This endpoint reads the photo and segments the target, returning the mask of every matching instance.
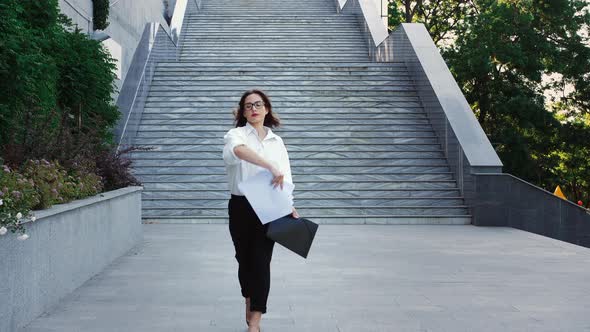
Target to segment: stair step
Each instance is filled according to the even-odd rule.
[[[351,69],[370,69],[374,68],[380,70],[394,70],[402,67],[405,68],[405,63],[403,62],[377,63],[379,62],[352,62],[335,64],[332,62],[326,62],[322,63],[308,64],[290,64],[289,68],[321,68],[344,69],[348,70]],[[229,65],[221,65],[217,63],[202,63],[196,62],[180,63],[176,61],[163,61],[158,63],[158,67],[207,67],[211,66],[241,68],[259,68],[261,64],[255,61],[237,63]],[[285,65],[282,63],[275,63],[271,64],[265,64],[264,67],[269,68],[280,68],[285,69]]]
[[[409,107],[421,107],[420,102],[410,102],[406,101],[394,102],[372,102],[368,101],[358,102],[351,101],[349,102],[309,101],[302,101],[292,102],[288,101],[284,102],[273,100],[273,108],[278,109],[298,107],[304,108],[311,107],[328,107],[351,108],[355,109],[365,107],[372,108],[379,107],[386,108]],[[239,100],[238,98],[235,103],[225,101],[197,102],[192,102],[184,101],[171,103],[161,102],[151,102],[145,107],[193,107],[210,109],[212,107],[224,107],[228,110],[232,110],[236,105]],[[241,89],[238,91],[245,91],[245,89]]]
[[[306,125],[294,126],[277,129],[276,132],[280,133],[291,132],[307,132],[324,131],[328,130],[333,131],[358,132],[392,132],[411,131],[415,132],[420,131],[431,131],[432,127],[429,125],[368,125],[346,125],[336,124],[334,125]],[[213,132],[218,131],[227,132],[229,129],[227,125],[209,125],[205,126],[199,125],[174,125],[170,126],[162,125],[147,125],[141,124],[138,131],[174,131],[178,132],[183,131],[202,131]]]
[[[164,113],[144,112],[141,119],[145,120],[172,120],[176,119],[189,120],[202,120],[204,119],[225,121],[229,119],[233,120],[233,116],[230,112],[218,113],[193,112],[175,113],[168,114]],[[375,119],[392,120],[427,120],[425,113],[392,113],[376,114],[352,113],[347,115],[347,119],[354,120],[374,121]],[[325,113],[315,114],[305,113],[285,112],[281,110],[280,117],[283,124],[288,120],[290,124],[298,120],[319,120],[334,120],[341,119],[341,113]]]
[[[250,4],[252,5],[228,7],[216,6],[212,7],[206,6],[202,8],[201,13],[203,15],[221,15],[236,17],[242,16],[251,18],[253,17],[272,16],[276,17],[281,15],[294,17],[296,16],[311,17],[315,15],[318,16],[328,16],[336,14],[336,8],[333,9],[325,7],[309,7],[311,8],[303,7],[279,6],[273,7]]]
[[[220,39],[225,43],[230,43],[237,49],[251,49],[258,44],[264,45],[265,48],[272,46],[282,46],[288,48],[293,48],[318,47],[322,48],[347,47],[359,47],[366,48],[366,41],[362,38],[347,34],[338,35],[338,39],[333,38],[335,34],[318,35],[308,36],[304,38],[300,35],[289,34],[256,36],[255,43],[250,39],[237,35],[227,36],[229,35],[220,35],[213,33],[207,34],[203,33],[184,34],[181,38],[182,47],[196,47],[208,49],[210,48],[217,49],[226,49],[227,47],[219,43]]]
[[[306,183],[315,183],[320,181],[339,182],[346,182],[350,181],[361,182],[378,182],[401,181],[453,181],[452,175],[449,171],[445,173],[437,173],[415,174],[408,173],[398,174],[311,174],[301,175],[297,177],[297,184]],[[227,179],[227,174],[212,175],[190,174],[140,174],[142,184],[151,183],[158,183],[162,182],[171,183],[226,183]]]
[[[209,79],[205,77],[200,77],[197,79],[187,79],[183,77],[173,76],[163,76],[154,79],[154,84],[156,88],[163,84],[169,86],[193,87],[194,86],[218,87],[219,89],[230,90],[243,89],[244,87],[263,86],[267,89],[270,89],[279,87],[284,89],[290,87],[296,88],[305,86],[308,90],[310,87],[325,86],[329,83],[333,88],[340,87],[353,87],[357,89],[362,86],[367,90],[374,86],[384,88],[389,88],[397,86],[407,86],[411,84],[405,79],[402,80],[392,77],[385,79],[379,79],[369,78],[365,79],[355,78],[342,78],[339,80],[324,78],[316,78],[304,80],[298,80],[298,84],[288,78],[268,80],[242,78],[236,75],[233,79],[218,77],[213,77]]]
[[[203,78],[195,79],[187,79],[180,77],[170,77],[165,76],[163,77],[154,78],[154,86],[158,88],[163,85],[178,87],[193,87],[204,86],[209,88],[217,86],[221,89],[233,89],[239,97],[240,92],[249,90],[253,87],[257,87],[260,89],[272,89],[273,87],[290,88],[296,89],[304,86],[308,88],[313,86],[317,89],[330,84],[333,88],[338,87],[364,87],[369,90],[371,86],[379,87],[409,86],[408,80],[403,80],[392,78],[381,80],[367,79],[363,80],[359,79],[353,79],[329,80],[318,78],[304,80],[300,80],[298,84],[288,80],[281,80],[265,81],[257,79],[240,79],[240,77],[234,77],[234,79],[224,79],[220,78],[208,80]]]
[[[354,16],[338,15],[333,16],[325,15],[311,17],[299,16],[286,16],[282,15],[278,16],[266,16],[262,15],[256,17],[256,23],[259,25],[263,24],[266,26],[269,24],[286,24],[291,23],[304,24],[333,23],[341,24],[348,27],[352,24],[357,24],[357,20]],[[207,26],[217,23],[237,23],[252,24],[252,17],[248,16],[233,16],[206,14],[202,15],[186,14],[185,19],[192,27],[196,23],[207,22]]]
[[[303,45],[304,41],[298,41],[299,45],[294,45],[285,40],[283,43],[277,42],[268,42],[264,41],[264,49],[253,49],[253,45],[236,45],[230,49],[222,46],[214,46],[205,44],[200,40],[195,40],[195,42],[187,43],[183,43],[182,48],[183,54],[197,54],[201,53],[222,54],[231,54],[237,56],[244,54],[246,52],[251,56],[258,56],[263,54],[284,53],[291,53],[295,55],[306,54],[315,54],[326,53],[337,54],[344,51],[348,54],[356,54],[358,53],[367,54],[367,50],[361,42],[356,43],[338,44],[329,45],[323,44],[309,45],[311,44]]]
[[[260,59],[271,58],[269,59],[288,57],[296,57],[304,59],[310,59],[315,57],[322,58],[345,58],[343,57],[358,58],[368,56],[368,52],[361,49],[350,50],[340,49],[327,49],[329,48],[310,50],[312,49],[299,49],[289,50],[282,47],[278,48],[269,48],[265,50],[249,51],[245,50],[241,51],[233,49],[231,50],[210,50],[202,48],[189,49],[184,48],[181,53],[181,57],[201,58],[210,57],[208,58],[224,57],[230,61],[240,57],[244,57],[247,52],[248,56]]]
[[[341,152],[442,152],[442,150],[438,144],[428,145],[403,145],[391,146],[387,145],[367,146],[363,144],[355,145],[294,145],[286,144],[289,152],[308,152],[312,153],[318,151],[340,153]],[[151,151],[160,152],[214,152],[221,153],[223,149],[222,141],[215,145],[153,145],[135,144],[138,146],[152,147]]]
[[[352,183],[332,182],[325,181],[305,182],[301,182],[297,180],[296,185],[299,190],[307,190],[320,187],[324,190],[328,189],[351,190],[383,190],[406,189],[418,189],[422,190],[439,189],[457,189],[455,181],[450,180],[446,181],[432,181],[428,182],[420,181],[392,181],[386,182],[360,181]],[[226,187],[225,183],[169,183],[171,182],[163,183],[160,182],[156,183],[144,183],[145,190],[158,189],[170,189],[193,190],[213,190]]]
[[[264,38],[291,35],[299,38],[325,36],[341,36],[354,38],[358,38],[361,30],[357,27],[341,27],[329,25],[315,26],[300,26],[296,25],[290,26],[286,25],[278,26],[271,26],[262,28],[257,26],[253,27],[249,25],[228,25],[208,26],[190,26],[186,28],[184,37],[197,36],[202,35],[226,37],[233,38],[237,36],[243,36],[254,40],[254,37],[261,36]]]
[[[187,70],[215,68],[219,70],[270,70],[298,70],[296,69],[311,70],[340,71],[351,71],[355,70],[368,71],[383,71],[381,72],[406,70],[405,64],[398,62],[385,63],[363,62],[344,62],[336,63],[332,61],[308,64],[294,63],[288,63],[288,67],[285,63],[262,63],[250,60],[250,62],[236,62],[221,64],[217,62],[196,62],[192,61],[176,62],[159,62],[157,68],[186,68]]]
[[[324,190],[320,189],[312,190],[299,190],[297,187],[294,192],[296,205],[300,205],[300,201],[304,199],[342,199],[346,200],[359,199],[419,199],[423,198],[434,199],[447,199],[452,200],[461,198],[457,189],[430,189],[426,190],[406,189],[390,190],[386,191],[380,190],[355,190],[351,191],[341,190]],[[166,190],[153,190],[147,189],[142,192],[142,197],[148,199],[170,198],[187,199],[202,199],[206,200],[221,199],[228,200],[230,196],[229,192],[225,189],[208,191]]]
[[[415,159],[426,158],[444,158],[443,152],[416,151],[374,152],[341,152],[319,151],[296,151],[288,153],[291,160],[304,159],[308,160],[313,159],[346,159],[350,158],[363,159],[376,159],[411,158]],[[168,151],[134,151],[133,157],[139,159],[211,159],[220,158],[220,153],[212,152]]]
[[[322,148],[338,145],[342,145],[353,146],[357,145],[362,146],[380,146],[382,145],[394,147],[398,145],[403,146],[407,144],[418,146],[421,145],[427,145],[440,147],[437,138],[429,138],[341,138],[322,138],[318,139],[308,138],[283,138],[285,145],[291,149],[291,146],[304,146],[313,145],[322,146]],[[221,137],[219,138],[143,138],[134,143],[134,145],[142,146],[191,145],[219,145],[224,143]]]
[[[387,93],[366,91],[366,93],[360,92],[357,94],[352,94],[347,91],[342,93],[326,94],[317,94],[307,91],[288,91],[280,92],[274,91],[271,96],[271,91],[266,90],[273,102],[291,102],[308,101],[327,102],[340,101],[345,102],[358,101],[376,102],[405,101],[418,102],[419,98],[416,92],[400,89],[400,90]],[[229,98],[236,98],[236,92],[230,94],[222,92],[213,93],[187,92],[172,91],[168,92],[162,92],[157,95],[150,93],[147,99],[148,102],[159,102],[163,101],[178,102],[190,101],[191,102],[206,102],[225,101]]]
[[[367,107],[342,105],[335,107],[324,107],[320,108],[312,106],[302,108],[288,107],[284,107],[277,108],[273,101],[273,112],[277,112],[281,117],[288,114],[299,114],[312,115],[316,114],[320,115],[325,114],[348,114],[352,113],[364,116],[390,115],[415,114],[425,114],[424,110],[420,106],[414,107],[409,106],[401,107]],[[215,116],[232,114],[232,108],[237,106],[239,99],[239,95],[236,95],[236,101],[234,105],[229,108],[226,106],[211,106],[204,110],[192,107],[152,107],[148,105],[144,110],[143,114],[161,114],[165,113],[176,114],[210,114]],[[276,111],[280,109],[280,112]]]
[[[323,81],[337,81],[344,80],[350,82],[368,82],[372,81],[387,82],[391,81],[403,83],[409,89],[411,85],[411,77],[404,75],[396,75],[392,73],[382,73],[378,75],[364,75],[344,73],[338,74],[318,73],[320,72],[283,74],[265,73],[250,74],[234,72],[234,73],[217,74],[213,76],[209,73],[188,73],[157,73],[158,76],[154,78],[155,89],[162,89],[161,84],[156,84],[160,81],[185,81],[186,88],[195,88],[190,86],[190,82],[199,81],[225,81],[242,80],[251,81],[255,80],[276,81],[282,81],[291,82],[290,86],[299,90],[311,90],[306,86],[293,84],[292,80]],[[349,88],[350,89],[362,91],[386,91],[392,88],[387,86],[375,86],[360,88],[358,86]],[[269,88],[280,91],[288,90],[281,86],[274,86],[270,85]],[[179,87],[172,86],[166,83],[165,87],[177,89]],[[334,87],[326,87],[326,91],[334,91]],[[223,87],[217,87],[216,91],[224,92]],[[224,91],[232,91],[229,88]],[[416,89],[412,85],[412,90]]]
[[[406,85],[401,85],[382,87],[375,87],[375,89],[362,89],[358,87],[344,87],[340,90],[319,90],[312,87],[293,87],[292,89],[276,87],[265,88],[265,92],[273,99],[280,99],[284,96],[293,96],[316,97],[320,96],[337,97],[353,96],[370,97],[377,96],[406,95],[417,96],[417,92],[409,83]],[[180,85],[169,86],[162,84],[158,84],[151,89],[150,96],[155,97],[182,96],[190,97],[193,96],[202,96],[232,98],[238,98],[238,92],[234,89],[223,91],[210,86],[178,86]]]
[[[397,207],[393,208],[368,206],[364,207],[354,207],[331,207],[299,208],[297,209],[300,215],[304,216],[325,215],[330,215],[332,218],[344,216],[348,217],[356,215],[368,218],[374,215],[379,216],[412,215],[410,216],[431,215],[465,215],[467,211],[466,207],[462,206],[456,207],[446,207],[442,206],[432,207],[427,206],[405,207]],[[222,208],[212,208],[188,207],[180,209],[173,207],[169,208],[165,207],[159,207],[155,209],[146,208],[142,210],[142,217],[150,217],[151,215],[180,216],[228,216],[227,206]]]
[[[268,62],[285,62],[310,63],[322,61],[347,62],[353,60],[365,60],[365,57],[357,56],[342,56],[338,58],[322,56],[312,57],[297,57],[293,56],[289,57],[288,56],[282,57],[270,57],[259,57],[255,60],[260,61],[266,60]],[[180,57],[181,61],[207,61],[211,62],[215,61],[224,63],[233,61],[240,62],[246,61],[248,58],[244,56],[239,58],[233,57],[219,58],[221,57],[207,57],[199,56],[181,55]]]
[[[446,158],[425,158],[407,158],[373,159],[348,159],[345,164],[351,167],[357,166],[376,167],[403,166],[446,166]],[[224,167],[224,163],[220,156],[214,159],[174,159],[138,159],[134,158],[133,163],[135,167],[141,167],[148,166],[152,167],[163,166],[185,166],[189,167],[200,166]],[[342,161],[338,159],[311,159],[309,160],[291,160],[291,167],[331,167],[341,165]]]
[[[143,119],[140,126],[164,126],[168,127],[173,126],[207,126],[207,127],[220,124],[224,124],[227,129],[231,128],[234,120],[229,115],[222,120],[218,119],[166,119]],[[351,119],[347,120],[341,119],[300,119],[282,119],[281,126],[297,129],[296,126],[342,126],[365,125],[368,121],[364,119]],[[420,128],[431,129],[428,127],[421,127],[430,125],[429,120],[425,119],[380,119],[379,124],[380,128],[385,125],[394,126],[408,126],[404,129],[413,128]]]
[[[369,217],[363,216],[344,216],[332,217],[329,215],[316,215],[312,216],[306,215],[304,217],[310,219],[319,224],[331,224],[335,225],[350,224],[390,225],[424,225],[428,224],[445,225],[466,225],[471,223],[471,215],[443,216],[403,216],[399,215],[395,216],[373,216]],[[227,216],[211,217],[206,217],[194,216],[190,217],[186,216],[177,217],[152,215],[153,216],[142,216],[143,223],[150,223],[173,224],[180,223],[203,224],[228,224]]]
[[[398,72],[392,72],[348,71],[341,71],[309,70],[292,70],[288,71],[245,69],[238,70],[224,69],[214,68],[210,69],[198,69],[188,68],[184,71],[180,68],[167,68],[158,67],[154,75],[163,76],[177,76],[196,77],[207,76],[213,74],[218,77],[229,76],[249,76],[271,78],[308,76],[306,77],[328,77],[341,78],[345,77],[358,78],[366,77],[367,78],[379,77],[388,78],[402,78],[409,81],[411,77],[402,69]]]
[[[401,174],[422,174],[426,173],[437,174],[445,174],[452,175],[447,165],[441,166],[401,166],[379,167],[365,167],[343,166],[321,167],[292,167],[292,171],[293,177],[304,176],[308,174],[327,174],[331,175],[346,174],[388,174],[392,175]],[[199,174],[208,175],[225,175],[226,168],[222,166],[218,167],[206,166],[176,166],[170,165],[161,167],[139,166],[134,165],[133,173],[137,175],[150,174],[158,174],[167,175],[178,174],[183,175],[188,174],[195,175]]]
[[[329,199],[297,199],[296,206],[304,206],[310,208],[328,206],[332,208],[347,208],[352,205],[361,206],[368,206],[390,208],[404,207],[427,206],[434,208],[441,207],[449,208],[463,205],[463,199],[459,198],[444,198],[437,197],[433,198],[407,198],[385,199],[360,199],[356,198],[350,199],[335,198]],[[150,198],[142,197],[142,207],[147,209],[168,208],[186,209],[188,210],[198,208],[227,208],[228,204],[227,196],[222,199],[184,199],[172,196],[167,198],[158,197],[156,198]]]
[[[285,131],[280,134],[281,138],[322,138],[328,137],[333,138],[344,138],[348,137],[357,138],[383,138],[387,137],[398,138],[434,138],[436,137],[432,130],[424,131],[419,131],[413,130],[405,131],[397,130],[399,131],[379,132],[372,131],[356,132],[346,132],[318,130],[320,131],[309,132]],[[207,131],[159,131],[155,130],[147,131],[138,131],[137,136],[140,139],[145,137],[150,138],[209,138],[216,137],[222,139],[227,132],[227,130],[219,130],[215,132]]]

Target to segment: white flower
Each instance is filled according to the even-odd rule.
[[[0,228],[0,235],[2,235],[6,234],[8,230],[7,229],[7,228],[3,226],[3,227]]]
[[[16,216],[16,217],[19,221],[22,217],[22,213],[18,212]]]
[[[25,234],[21,234],[23,235],[19,235],[17,238],[18,240],[23,241],[29,238],[29,235]]]
[[[4,205],[3,204],[3,200],[1,198],[0,200],[0,206]]]
[[[31,222],[32,220],[33,222],[36,221],[36,216],[32,216],[31,218]]]

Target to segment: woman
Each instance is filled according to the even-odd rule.
[[[235,117],[236,128],[231,129],[224,137],[224,147],[223,156],[228,176],[231,198],[228,205],[229,215],[229,229],[236,252],[235,256],[239,264],[238,275],[242,295],[246,303],[246,321],[251,332],[259,331],[262,314],[266,313],[266,306],[270,285],[270,265],[274,242],[266,237],[266,226],[261,223],[250,205],[238,188],[238,184],[264,169],[270,171],[273,177],[271,185],[282,188],[284,180],[292,183],[288,153],[281,138],[273,133],[271,129],[280,125],[279,119],[273,115],[271,103],[267,95],[259,90],[249,90],[242,95]],[[293,217],[300,218],[293,207],[292,213]]]

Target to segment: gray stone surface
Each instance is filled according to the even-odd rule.
[[[470,223],[470,215],[435,133],[404,62],[372,63],[355,15],[337,15],[334,1],[324,0],[218,0],[204,0],[199,11],[187,9],[180,44],[179,61],[160,61],[155,69],[133,144],[154,148],[149,151],[139,151],[133,154],[136,175],[145,185],[143,219],[152,221],[217,222],[227,217],[223,191],[228,195],[225,171],[221,157],[222,137],[233,125],[232,111],[237,105],[242,92],[255,87],[266,91],[272,100],[273,110],[282,120],[282,126],[275,131],[284,138],[290,156],[295,185],[295,206],[306,216],[326,223],[423,223],[429,219],[431,223]],[[421,197],[421,200],[401,200],[406,197]]]
[[[475,331],[542,331],[579,332],[590,331],[587,306],[590,302],[589,249],[511,228],[491,228],[468,226],[343,226],[325,225],[320,227],[308,260],[304,260],[281,247],[276,246],[272,266],[272,279],[268,313],[264,316],[263,331],[338,331],[417,331],[448,332]],[[237,269],[227,225],[145,225],[143,242],[86,283],[51,310],[19,332],[122,331],[245,331],[242,302],[237,279]]]
[[[487,173],[475,175],[475,192],[472,200],[476,202],[473,207],[473,224],[480,226],[507,226],[516,228],[590,248],[590,210],[579,206],[570,201],[562,199],[550,192],[509,174],[491,174]]]
[[[45,210],[32,212],[37,218],[36,222],[27,221],[24,226],[30,238],[25,241],[17,241],[16,234],[8,233],[0,237],[0,332],[12,332],[30,322],[41,313],[57,303],[60,299],[69,294],[116,259],[138,244],[142,237],[141,210],[141,187],[129,187],[104,193],[88,198],[54,206]]]
[[[451,170],[455,175],[460,191],[470,206],[477,205],[476,201],[471,200],[470,196],[474,189],[474,173],[498,173],[502,171],[502,163],[476,118],[440,53],[434,44],[425,27],[421,24],[411,24],[403,23],[396,29],[384,43],[389,45],[394,60],[405,62],[408,72],[415,82],[417,93],[436,133],[440,140],[445,155]]]

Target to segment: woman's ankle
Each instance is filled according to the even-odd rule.
[[[262,313],[259,311],[251,311],[250,320],[250,326],[257,327],[259,326],[262,316]]]

